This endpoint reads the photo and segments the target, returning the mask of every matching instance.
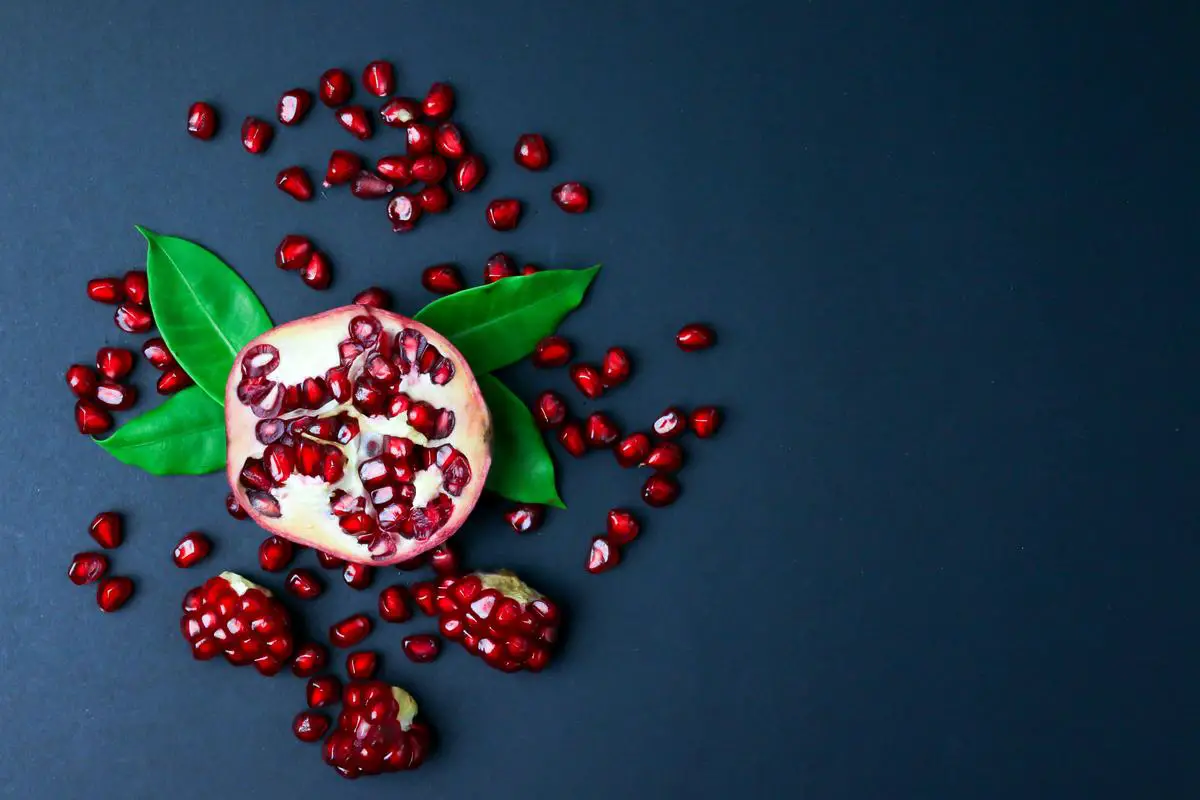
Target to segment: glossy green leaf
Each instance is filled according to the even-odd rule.
[[[223,405],[226,380],[237,353],[252,339],[273,327],[270,317],[253,291],[232,269],[211,252],[187,240],[157,234],[138,226],[148,243],[147,268],[151,305],[156,324],[169,349],[198,386],[219,404]]]
[[[223,409],[198,387],[190,387],[179,392],[154,409],[128,421],[108,438],[95,441],[104,449],[120,461],[156,475],[187,474],[201,474],[222,470],[226,461],[225,419]]]
[[[554,465],[530,411],[522,401],[498,379],[491,375],[483,375],[477,379],[492,415],[493,427],[493,461],[484,487],[516,502],[545,504],[561,508],[566,508],[556,490]]]
[[[583,270],[554,270],[503,279],[491,284],[462,291],[436,300],[417,313],[415,317],[451,340],[462,353],[476,374],[484,374],[514,362],[528,355],[540,339],[554,332],[563,318],[579,305],[600,266]]]

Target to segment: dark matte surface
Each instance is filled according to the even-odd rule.
[[[1195,797],[1200,790],[1196,644],[1197,350],[1197,16],[1154,3],[730,3],[117,2],[9,2],[0,9],[0,220],[3,514],[0,518],[0,794],[18,798],[398,797],[443,798],[832,798]],[[73,431],[61,370],[105,343],[130,343],[81,292],[85,278],[137,266],[144,253],[134,222],[208,243],[244,273],[280,321],[317,311],[376,281],[396,290],[408,310],[426,302],[417,271],[432,261],[459,260],[473,277],[498,247],[551,266],[608,264],[586,308],[565,327],[591,357],[615,342],[636,350],[639,379],[601,404],[636,426],[671,402],[725,404],[730,420],[718,441],[691,447],[684,501],[657,514],[621,569],[595,579],[580,564],[608,506],[635,501],[636,479],[600,457],[564,465],[563,488],[572,506],[536,537],[514,538],[491,505],[459,537],[471,563],[514,566],[570,607],[571,638],[553,669],[540,676],[496,674],[454,648],[433,666],[404,663],[396,627],[374,635],[391,678],[411,688],[442,733],[438,756],[418,773],[348,786],[287,731],[303,697],[300,681],[190,661],[176,629],[178,597],[196,579],[169,566],[170,546],[189,528],[211,531],[220,551],[205,567],[253,570],[258,533],[222,511],[223,477],[152,479],[120,466]],[[294,161],[319,169],[329,148],[351,144],[321,109],[259,160],[241,153],[235,132],[245,113],[270,114],[279,91],[380,55],[396,58],[409,92],[446,77],[460,87],[464,125],[495,166],[486,190],[408,238],[389,233],[380,207],[338,196],[300,207],[272,188],[274,171]],[[107,618],[62,575],[92,513],[109,506],[129,510],[130,535],[115,564],[139,582],[127,611]],[[337,261],[337,286],[317,294],[269,263],[277,239],[291,230],[312,233]],[[549,175],[522,174],[506,157],[517,134],[535,128],[553,139],[557,162]],[[524,196],[533,212],[517,233],[499,236],[481,223],[487,194]],[[548,186],[578,176],[596,187],[596,213],[569,219],[548,206]],[[211,98],[226,114],[220,140],[204,146],[183,135],[184,110],[194,98]],[[723,343],[709,355],[683,356],[669,342],[675,327],[695,317],[718,323]],[[375,600],[336,584],[309,616],[314,630]],[[566,380],[517,369],[508,377],[524,396]]]

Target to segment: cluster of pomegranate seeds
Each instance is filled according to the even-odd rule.
[[[103,347],[97,352],[95,369],[83,364],[73,364],[66,370],[65,379],[72,394],[76,396],[75,415],[77,427],[82,434],[96,435],[110,430],[113,422],[110,412],[129,409],[138,398],[136,388],[120,381],[129,375],[134,365],[134,353],[123,348]]]
[[[132,580],[124,576],[108,576],[110,564],[108,557],[102,553],[87,551],[74,554],[67,570],[69,580],[76,585],[86,585],[97,583],[97,604],[103,612],[118,611],[132,595],[134,588]],[[106,511],[97,515],[89,526],[89,535],[104,549],[114,549],[123,543],[123,526],[121,518],[116,512]]]
[[[511,572],[501,571],[496,573],[474,573],[455,579],[444,579],[437,589],[435,603],[439,616],[439,631],[448,639],[460,642],[468,652],[481,658],[489,665],[506,672],[522,670],[540,671],[548,664],[551,649],[558,636],[559,611],[554,603],[525,584]]]
[[[182,568],[189,568],[203,560],[210,554],[212,547],[210,540],[201,532],[194,531],[185,535],[176,546],[173,553],[173,559],[176,566]]]
[[[290,621],[286,609],[265,589],[232,572],[224,572],[187,592],[183,601],[182,632],[196,660],[208,660],[223,653],[228,662],[236,666],[251,664],[263,675],[274,675],[283,668],[293,653],[294,645]]]
[[[328,288],[332,281],[332,267],[328,258],[322,251],[318,250],[309,238],[298,234],[287,234],[276,248],[275,261],[277,267],[286,271],[297,271],[304,283],[311,288],[321,290]]]
[[[430,744],[430,730],[424,723],[416,720],[417,706],[412,697],[403,690],[380,681],[353,680],[347,685],[343,694],[343,707],[333,731],[324,742],[323,760],[347,779],[417,768],[423,762]]]
[[[193,385],[194,381],[178,363],[173,355],[168,349],[164,340],[160,337],[153,337],[145,342],[142,349],[142,353],[150,365],[162,373],[158,379],[156,387],[159,394],[164,395],[169,395]]]

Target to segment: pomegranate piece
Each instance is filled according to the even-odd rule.
[[[583,457],[587,450],[586,436],[582,425],[577,420],[571,420],[564,423],[558,431],[557,439],[562,447],[571,455],[577,458]]]
[[[388,622],[396,623],[403,622],[411,618],[411,612],[408,602],[408,591],[401,585],[397,584],[385,588],[380,594],[378,604],[378,611],[381,618]]]
[[[548,147],[544,139],[540,134],[532,133],[521,134],[514,148],[514,158],[517,164],[527,169],[535,171],[543,170],[550,164],[550,155]]]
[[[633,467],[641,464],[652,449],[652,444],[650,438],[647,434],[639,432],[625,437],[615,447],[614,452],[619,465],[626,468]]]
[[[653,507],[662,507],[672,504],[678,497],[680,490],[678,482],[670,475],[663,473],[655,473],[648,478],[643,486],[642,495],[644,502]]]
[[[396,187],[390,182],[369,170],[361,170],[351,182],[351,191],[354,196],[361,199],[376,199],[384,197],[393,192]]]
[[[217,112],[210,104],[203,102],[195,102],[190,106],[188,115],[187,130],[190,135],[200,140],[209,140],[213,138],[216,132],[218,123]]]
[[[109,567],[109,562],[106,556],[100,553],[90,552],[81,552],[74,555],[68,569],[68,577],[74,585],[84,585],[94,583],[105,575]]]
[[[324,588],[322,583],[314,571],[304,568],[295,568],[289,571],[285,581],[285,589],[291,594],[301,599],[314,599],[322,594]]]
[[[363,140],[370,139],[373,133],[373,128],[370,115],[364,107],[357,105],[352,105],[338,109],[336,116],[338,123],[346,130],[358,139]]]
[[[641,465],[665,472],[676,472],[682,468],[684,458],[682,450],[679,445],[671,441],[665,441],[656,445],[647,456]]]
[[[329,107],[340,106],[349,100],[353,91],[353,82],[348,73],[340,69],[334,68],[328,70],[321,75],[319,81],[319,95],[322,102]]]
[[[682,327],[676,335],[676,343],[679,348],[687,352],[692,352],[706,349],[714,345],[716,338],[715,333],[709,326],[699,323],[691,323]]]
[[[236,666],[251,664],[263,675],[273,675],[280,671],[292,655],[294,644],[290,620],[284,607],[269,591],[233,572],[223,572],[187,592],[183,601],[182,632],[196,660],[208,660],[223,653],[228,662]]]
[[[434,184],[423,187],[418,194],[418,202],[424,213],[440,214],[448,210],[450,203],[450,194],[441,184]]]
[[[329,717],[319,712],[310,710],[298,713],[293,722],[293,733],[301,742],[312,743],[320,740],[328,730],[330,723]]]
[[[567,415],[567,409],[565,401],[559,394],[550,390],[541,393],[536,400],[533,409],[535,421],[541,430],[553,430],[563,423]]]
[[[461,642],[468,652],[480,657],[491,666],[509,673],[523,669],[538,672],[548,664],[551,649],[558,637],[559,611],[554,603],[524,583],[511,572],[502,571],[495,573],[474,573],[447,582],[438,589],[436,601],[439,612],[439,630],[445,638]]]
[[[448,542],[428,552],[429,563],[436,574],[443,577],[460,575],[461,571],[459,559],[457,554]]]
[[[607,350],[601,366],[601,383],[606,388],[612,388],[622,384],[628,380],[631,372],[631,363],[628,353],[621,347],[612,347]]]
[[[424,288],[431,292],[441,295],[452,294],[465,288],[464,281],[457,267],[451,264],[441,264],[428,267],[422,272],[421,281]]]
[[[84,435],[96,435],[104,433],[111,429],[113,422],[111,415],[97,404],[88,399],[80,398],[75,405],[75,419],[78,430]]]
[[[157,393],[164,395],[170,395],[194,384],[193,379],[178,365],[165,370],[156,383]]]
[[[403,128],[410,124],[418,121],[422,115],[421,103],[413,98],[405,97],[397,97],[388,101],[380,110],[380,117],[382,122],[389,127]]]
[[[314,289],[321,290],[327,289],[330,285],[332,280],[332,267],[326,255],[318,251],[314,253],[300,271],[300,276],[304,284]]]
[[[423,102],[423,110],[428,119],[439,120],[449,117],[454,108],[455,96],[453,88],[450,84],[442,82],[435,82],[431,86]]]
[[[497,252],[488,258],[485,267],[483,278],[484,284],[489,284],[505,278],[515,276],[517,272],[515,261],[507,253]]]
[[[328,660],[328,651],[322,644],[311,642],[300,647],[297,651],[292,663],[292,672],[298,677],[309,677],[323,670]]]
[[[164,340],[160,337],[154,337],[145,342],[142,349],[142,353],[155,369],[165,370],[173,366],[177,363],[172,353],[168,350]]]
[[[465,137],[459,127],[451,122],[444,122],[435,131],[435,150],[447,158],[457,160],[466,155],[466,144]]]
[[[322,750],[324,761],[344,777],[350,779],[417,768],[422,764],[430,748],[430,730],[423,722],[415,720],[418,708],[412,697],[402,689],[382,682],[373,681],[351,681],[345,688],[343,706],[335,728],[325,741]]]
[[[441,156],[434,154],[420,155],[411,162],[411,176],[415,180],[427,183],[437,183],[445,177],[447,170],[446,162]]]
[[[136,387],[108,381],[101,381],[96,387],[94,394],[94,400],[107,408],[114,410],[124,410],[129,408],[136,402],[137,394]]]
[[[123,522],[121,516],[115,511],[105,511],[96,515],[89,526],[89,535],[102,547],[106,549],[113,549],[120,546],[123,542]]]
[[[618,565],[621,559],[621,553],[619,547],[603,536],[593,537],[587,561],[586,568],[589,573],[598,574],[606,571]]]
[[[118,306],[114,316],[114,320],[119,329],[128,333],[143,333],[153,328],[153,317],[148,308],[127,302]]]
[[[310,200],[313,194],[313,185],[306,171],[298,166],[291,166],[280,171],[276,178],[276,184],[279,189],[298,201],[304,202]]]
[[[627,544],[637,538],[640,532],[640,524],[634,515],[626,509],[614,508],[608,512],[606,522],[606,537],[611,543],[619,545]]]
[[[392,303],[391,295],[385,289],[375,286],[371,286],[355,295],[352,302],[357,305],[365,306],[384,309],[388,309]]]
[[[98,383],[98,376],[92,368],[81,364],[73,364],[66,370],[65,377],[68,387],[75,396],[85,398],[92,396]]]
[[[588,443],[593,449],[601,449],[610,447],[620,438],[621,432],[618,426],[612,419],[602,412],[595,412],[589,416],[585,422],[585,432]]]
[[[347,675],[354,680],[368,680],[374,677],[378,667],[378,654],[372,651],[357,651],[349,654],[346,661]]]
[[[194,531],[185,535],[176,546],[173,553],[173,561],[178,568],[189,568],[203,560],[211,553],[211,541],[202,532]]]
[[[147,273],[143,270],[134,270],[126,273],[122,280],[122,288],[126,300],[137,305],[147,305],[149,301],[149,290]]]
[[[405,655],[415,663],[428,663],[436,659],[440,652],[440,640],[432,635],[409,635],[402,640],[402,648]]]
[[[294,88],[284,93],[280,98],[277,108],[277,119],[281,124],[291,126],[299,123],[306,116],[312,105],[312,94],[304,88]]]
[[[435,134],[432,128],[422,123],[412,122],[405,126],[407,153],[411,158],[433,152],[436,144]]]
[[[521,204],[519,200],[511,198],[500,198],[490,202],[486,209],[486,219],[490,227],[501,232],[514,230],[517,226],[521,215]]]
[[[402,233],[410,231],[415,227],[422,213],[422,209],[416,197],[401,193],[393,197],[389,202],[387,208],[387,215],[392,224],[393,232]]]
[[[113,612],[123,607],[133,594],[134,588],[133,582],[130,578],[122,576],[114,576],[101,579],[97,589],[97,603],[100,609],[105,612]]]
[[[544,522],[544,506],[536,504],[519,504],[504,514],[504,518],[508,525],[518,534],[538,531]]]
[[[287,234],[276,248],[275,263],[278,268],[285,270],[297,270],[306,264],[316,250],[311,240],[307,237],[295,234]]]
[[[686,430],[687,414],[677,407],[669,407],[656,419],[652,426],[656,435],[665,439],[675,438],[683,434]]]
[[[350,562],[345,565],[343,572],[343,580],[351,589],[362,590],[368,588],[372,583],[374,575],[374,569],[366,565]]]
[[[341,682],[333,675],[321,675],[310,678],[306,686],[306,701],[310,708],[321,708],[334,704],[340,700],[342,692]]]
[[[604,386],[600,370],[594,364],[580,363],[572,366],[570,370],[570,378],[582,394],[589,399],[596,399],[604,394]]]
[[[270,123],[249,115],[244,121],[241,130],[242,143],[245,150],[252,154],[263,154],[269,147],[274,137],[274,130]]]
[[[121,280],[114,277],[105,277],[89,280],[87,284],[87,295],[92,301],[108,304],[118,304],[126,299]]]
[[[258,552],[259,563],[263,570],[270,572],[279,572],[284,570],[291,561],[294,555],[294,546],[291,541],[278,536],[268,536],[260,545]],[[271,484],[270,478],[265,476],[257,478],[265,486],[269,488]]]
[[[324,187],[345,184],[351,182],[362,172],[362,160],[358,155],[350,151],[338,149],[331,152],[323,182]]]
[[[391,155],[382,157],[376,161],[376,172],[384,178],[390,181],[395,185],[403,187],[412,182],[412,177],[411,173],[412,161],[408,156],[400,155]]]
[[[590,192],[586,186],[577,182],[568,182],[557,185],[552,189],[551,196],[554,203],[565,212],[575,214],[586,212],[590,206]]]
[[[390,62],[383,60],[376,60],[368,64],[362,73],[362,82],[364,87],[369,93],[378,97],[386,97],[394,91],[395,85],[395,68]]]
[[[370,618],[364,614],[357,614],[342,620],[329,628],[329,636],[331,643],[337,648],[348,648],[357,645],[372,632],[372,623]]]
[[[468,154],[459,161],[453,174],[453,182],[456,190],[462,193],[468,193],[477,188],[486,175],[487,169],[483,160],[478,154]]]
[[[688,421],[689,427],[698,438],[708,438],[714,435],[719,428],[722,420],[721,411],[712,405],[693,409]]]

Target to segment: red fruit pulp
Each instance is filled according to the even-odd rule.
[[[338,149],[332,152],[328,161],[327,168],[323,183],[327,187],[351,182],[362,170],[362,161],[358,155],[350,151]]]
[[[620,548],[605,537],[601,536],[592,538],[591,546],[586,565],[587,572],[597,574],[607,571],[620,563],[621,557]]]
[[[544,518],[544,506],[536,504],[519,504],[504,514],[504,518],[508,525],[517,533],[527,533],[537,531],[542,525]]]
[[[453,174],[453,182],[457,191],[464,193],[472,192],[481,183],[487,172],[486,166],[482,158],[476,154],[468,154],[460,160]]]
[[[176,360],[167,348],[164,340],[160,337],[153,337],[145,342],[142,349],[142,353],[155,369],[164,370],[176,364]]]
[[[340,700],[342,692],[341,682],[333,675],[321,675],[310,678],[306,686],[306,701],[310,708],[321,708],[334,704]]]
[[[604,392],[603,380],[600,371],[595,365],[584,363],[572,365],[570,372],[570,378],[582,394],[589,399],[598,399]]]
[[[698,438],[708,438],[714,435],[720,427],[722,416],[719,408],[712,406],[705,406],[694,409],[689,418],[689,427]]]
[[[346,668],[348,676],[353,680],[368,680],[374,677],[377,671],[379,661],[378,654],[372,651],[357,651],[349,654],[346,661]]]
[[[293,733],[301,742],[312,743],[320,740],[328,730],[331,721],[326,715],[316,711],[311,710],[298,713],[293,722]]]
[[[281,241],[277,248],[275,256],[275,263],[278,268],[285,270],[297,270],[306,264],[311,256],[316,250],[311,240],[304,236],[293,234],[287,234]]]
[[[346,130],[360,140],[365,140],[371,138],[373,131],[371,116],[364,107],[357,105],[351,105],[338,109],[336,116],[338,123]]]
[[[626,509],[614,508],[608,512],[606,522],[606,535],[609,541],[619,545],[627,544],[637,538],[640,532],[640,524],[634,515]]]
[[[119,328],[128,333],[143,333],[149,331],[153,326],[153,318],[151,313],[146,307],[126,302],[118,306],[114,315],[114,321]]]
[[[301,599],[314,599],[322,594],[324,587],[316,573],[306,568],[295,568],[289,571],[285,581],[285,589],[291,594]]]
[[[661,507],[669,505],[677,499],[680,491],[679,483],[672,477],[664,473],[656,473],[648,478],[643,486],[642,497],[647,504],[653,507]]]
[[[378,308],[386,309],[390,308],[392,301],[391,294],[381,287],[372,286],[358,293],[353,299],[354,304]]]
[[[95,371],[90,367],[80,364],[73,364],[67,369],[65,376],[68,387],[75,396],[83,398],[92,396],[98,383],[99,379]]]
[[[322,645],[314,642],[310,642],[298,648],[292,663],[292,673],[299,677],[309,677],[321,671],[325,666],[328,660],[328,650]]]
[[[552,335],[544,338],[537,343],[531,356],[531,361],[535,367],[544,368],[555,368],[563,366],[568,363],[573,354],[573,348],[570,342],[563,337],[556,335]]]
[[[358,644],[370,634],[373,626],[369,617],[364,614],[357,614],[342,620],[330,627],[329,632],[330,641],[335,647],[342,648],[352,647]]]
[[[96,366],[100,373],[110,380],[119,380],[130,373],[134,365],[134,354],[130,351],[122,348],[104,347],[97,351]]]
[[[440,120],[449,116],[453,111],[455,100],[455,94],[453,88],[449,83],[437,82],[432,84],[423,102],[423,109],[426,116],[434,120]]]
[[[413,98],[403,97],[398,97],[392,99],[380,109],[380,118],[383,123],[390,127],[402,128],[419,120],[423,114],[421,103]]]
[[[263,675],[274,675],[283,668],[292,654],[294,646],[290,619],[285,608],[265,589],[232,572],[224,572],[187,592],[184,598],[181,630],[196,660],[207,660],[223,654],[228,662],[236,666],[251,664]]]
[[[116,304],[126,300],[121,279],[113,277],[104,277],[89,280],[87,284],[87,296],[94,301],[109,304]]]
[[[132,270],[124,274],[122,281],[122,289],[125,295],[125,299],[132,303],[145,306],[149,301],[149,286],[147,273],[143,270]]]
[[[622,384],[628,380],[631,372],[631,361],[627,352],[622,347],[612,347],[607,350],[601,366],[601,375],[602,383],[605,388],[612,388]]]
[[[437,151],[446,158],[455,159],[460,159],[466,155],[466,144],[465,137],[459,127],[450,121],[439,125],[435,132],[435,146]]]

